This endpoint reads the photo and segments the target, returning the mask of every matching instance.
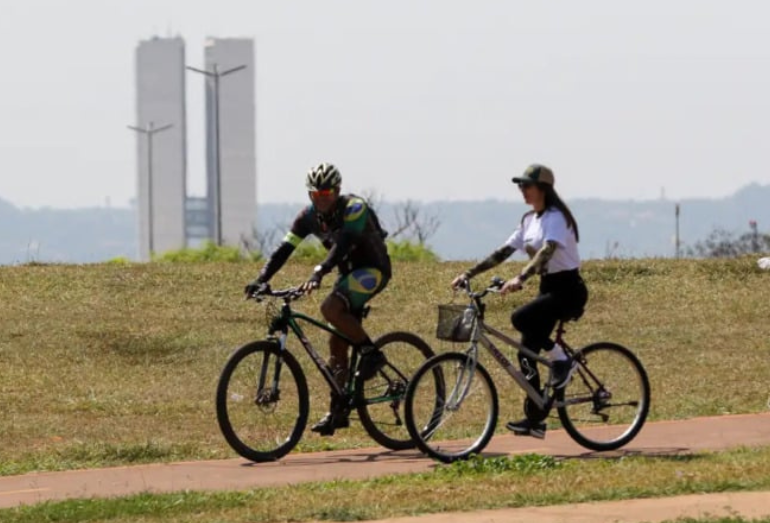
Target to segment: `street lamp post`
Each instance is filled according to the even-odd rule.
[[[680,229],[679,225],[680,209],[680,205],[678,202],[675,206],[675,248],[676,258],[679,259],[680,257]]]
[[[760,249],[759,248],[759,244],[758,225],[756,220],[753,219],[749,221],[749,225],[752,232],[751,237],[751,244],[753,253],[758,253]]]
[[[213,88],[215,132],[215,155],[216,175],[214,187],[216,193],[213,199],[214,205],[214,233],[216,245],[221,246],[223,242],[222,233],[221,187],[221,153],[220,130],[220,101],[219,88],[220,78],[236,72],[246,68],[246,65],[241,65],[220,71],[217,64],[213,64],[212,71],[204,70],[189,66],[187,66],[187,69],[201,74],[213,80]]]
[[[145,127],[127,126],[130,129],[145,136],[147,140],[147,162],[148,184],[148,236],[149,252],[151,257],[154,250],[153,195],[153,138],[155,134],[171,128],[174,124],[169,124],[159,127],[154,127],[154,122],[150,121]]]

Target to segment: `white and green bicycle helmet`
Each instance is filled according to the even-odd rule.
[[[309,191],[315,191],[329,189],[338,189],[341,185],[342,179],[340,173],[336,167],[329,163],[322,163],[308,171],[306,179],[306,186]]]

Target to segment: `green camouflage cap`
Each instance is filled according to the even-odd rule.
[[[551,185],[553,186],[555,181],[553,173],[551,169],[545,166],[537,164],[531,164],[526,170],[522,176],[512,178],[513,183],[519,184],[526,183],[538,183]]]

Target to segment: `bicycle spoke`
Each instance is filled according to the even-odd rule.
[[[563,426],[579,444],[595,450],[610,450],[626,444],[637,434],[645,420],[649,406],[649,384],[644,369],[632,353],[623,347],[608,343],[600,343],[587,348],[581,356],[581,367],[572,381],[560,394],[556,401]]]
[[[468,358],[464,355],[448,353],[432,359],[415,376],[407,394],[408,428],[422,450],[432,456],[445,461],[464,458],[483,449],[494,431],[497,415],[497,397],[491,379],[481,366],[468,366]]]
[[[279,356],[277,347],[269,343],[259,342],[243,348],[234,354],[223,372],[217,392],[217,413],[220,426],[228,442],[241,455],[255,461],[266,461],[280,457],[292,449],[301,436],[307,418],[308,404],[306,384],[298,364],[285,352],[281,357],[281,367],[278,384],[274,382]]]
[[[362,424],[369,435],[380,444],[393,450],[413,448],[414,444],[404,424],[404,397],[409,380],[417,369],[432,353],[430,347],[420,338],[413,334],[402,332],[393,332],[383,336],[375,342],[386,357],[388,363],[371,379],[366,381],[356,380],[356,403]]]

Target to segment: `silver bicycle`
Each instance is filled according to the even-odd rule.
[[[648,414],[650,402],[650,387],[647,374],[639,359],[628,349],[615,343],[601,342],[591,344],[578,350],[573,350],[564,339],[564,323],[574,318],[564,318],[558,322],[555,339],[573,359],[576,365],[571,381],[564,387],[554,390],[549,384],[553,371],[550,361],[485,323],[484,319],[485,305],[482,300],[489,293],[499,292],[504,281],[493,277],[492,285],[479,292],[472,292],[470,285],[464,289],[471,301],[466,305],[439,305],[438,338],[456,342],[468,342],[471,346],[464,352],[447,352],[432,357],[423,363],[409,382],[405,397],[405,422],[410,435],[420,450],[433,458],[447,463],[479,453],[486,447],[495,432],[499,408],[497,391],[489,373],[479,361],[479,345],[485,347],[495,360],[526,393],[524,412],[545,418],[555,406],[563,428],[580,445],[595,451],[614,450],[630,442],[640,431]],[[490,338],[494,338],[525,355],[529,362],[536,362],[548,368],[548,378],[542,391],[537,390],[528,382],[527,377],[497,347]]]

